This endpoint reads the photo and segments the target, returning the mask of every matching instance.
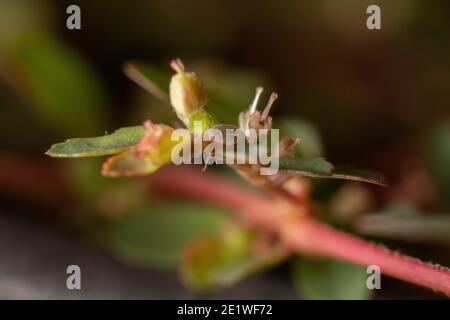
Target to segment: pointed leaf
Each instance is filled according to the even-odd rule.
[[[328,178],[337,179],[352,180],[376,184],[382,186],[387,186],[387,181],[383,176],[377,173],[366,170],[363,170],[345,167],[340,167],[334,168],[332,164],[322,158],[305,159],[303,158],[286,158],[279,158],[279,166],[280,170],[285,170],[291,173],[315,178]]]
[[[66,140],[65,142],[55,144],[45,153],[48,155],[54,157],[89,157],[116,154],[126,150],[140,141],[144,135],[144,126],[134,126],[132,127],[125,127],[117,130],[111,134],[103,136],[88,138],[78,138]]]
[[[319,174],[328,175],[332,173],[333,169],[333,165],[327,161],[323,158],[314,158],[310,159],[300,158],[290,158],[286,157],[279,159],[279,166],[280,170],[287,170],[306,175],[311,174]]]
[[[395,239],[417,243],[439,244],[450,245],[450,216],[443,214],[422,214],[416,210],[413,206],[408,203],[395,203],[380,211],[361,216],[354,223],[355,229],[362,234],[391,239]]]
[[[365,182],[375,184],[382,186],[388,186],[386,178],[382,175],[378,173],[367,170],[358,169],[354,168],[346,167],[337,167],[334,171],[331,178],[340,179],[351,180]]]

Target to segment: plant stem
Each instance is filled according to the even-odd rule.
[[[202,173],[192,168],[169,167],[161,170],[149,177],[153,185],[163,191],[216,204],[231,209],[247,222],[263,228],[269,232],[277,234],[286,246],[302,254],[316,255],[340,259],[364,266],[373,265],[379,266],[382,273],[397,278],[444,293],[450,294],[450,271],[445,268],[431,265],[371,243],[357,237],[335,229],[317,220],[310,215],[299,215],[292,212],[293,206],[284,207],[274,199],[254,192],[242,186],[229,182],[210,173]]]
[[[281,233],[284,236],[285,242],[290,244],[292,248],[299,252],[320,255],[344,260],[365,266],[372,265],[376,265],[380,267],[382,273],[397,278],[419,285],[448,294],[450,294],[450,273],[448,269],[432,265],[387,249],[354,236],[332,228],[329,226],[317,221],[309,221],[307,222],[299,221],[284,228]]]

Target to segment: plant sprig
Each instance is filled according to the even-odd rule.
[[[147,121],[146,125],[122,128],[117,130],[111,134],[97,137],[70,139],[64,142],[54,144],[47,152],[48,156],[65,158],[116,155],[105,162],[102,171],[104,175],[116,177],[145,175],[153,172],[162,166],[170,163],[171,144],[167,135],[161,136],[161,130],[170,131],[170,127],[162,124],[154,124]],[[170,82],[170,90],[168,94],[164,86],[167,82],[165,77],[159,73],[140,64],[127,63],[124,70],[127,75],[150,93],[164,101],[169,101],[178,117],[188,129],[192,129],[192,121],[203,121],[205,128],[227,126],[231,124],[216,124],[213,116],[206,111],[207,99],[206,91],[195,73],[186,71],[180,59],[174,59],[171,63],[172,68],[176,71]],[[293,150],[300,141],[301,137],[295,139],[283,138],[279,145],[285,148],[283,156],[279,158],[280,166],[280,174],[286,177],[280,181],[286,182],[286,178],[298,175],[316,178],[330,178],[362,181],[383,186],[387,185],[385,178],[377,173],[349,168],[336,168],[323,158],[305,158],[293,156]],[[245,131],[250,126],[258,128],[272,128],[272,119],[269,114],[271,106],[278,96],[274,93],[263,111],[256,110],[258,100],[263,89],[258,86],[255,98],[247,111],[242,112],[239,118],[240,127]],[[232,166],[239,171],[245,171],[241,175],[253,182],[261,180],[261,176],[255,177],[253,173],[255,168],[244,166]],[[151,148],[159,152],[152,152],[143,140],[152,141]],[[277,178],[270,178],[272,183]],[[148,78],[150,74],[154,79]]]

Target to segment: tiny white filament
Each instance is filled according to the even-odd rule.
[[[273,92],[270,97],[268,102],[262,114],[261,119],[264,120],[265,120],[268,115],[270,111],[271,107],[276,99],[278,98],[278,94],[274,92]]]
[[[257,87],[256,89],[256,93],[253,101],[250,107],[250,114],[253,114],[255,111],[257,107],[258,102],[261,94],[262,94],[263,90],[263,87]]]

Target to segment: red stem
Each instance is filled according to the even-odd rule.
[[[153,185],[163,191],[172,193],[213,203],[233,210],[249,223],[263,228],[268,231],[275,233],[291,248],[300,253],[319,255],[341,259],[365,266],[373,264],[378,265],[383,273],[412,283],[450,294],[450,273],[448,269],[434,266],[389,250],[333,228],[316,220],[309,215],[292,215],[292,206],[286,206],[286,211],[278,202],[264,194],[259,194],[248,189],[207,172],[200,172],[191,167],[171,167],[162,169],[148,177]],[[4,180],[4,185],[11,185],[14,192],[23,193],[23,187],[30,187],[29,181],[47,181],[41,178],[42,174],[46,177],[54,173],[59,183],[52,182],[59,188],[51,188],[51,199],[66,198],[60,190],[65,190],[61,172],[55,169],[54,164],[46,165],[32,161],[20,161],[19,157],[6,157],[3,153],[0,157],[4,170],[0,170],[0,181]],[[32,176],[36,178],[30,180],[16,174],[23,172],[24,167],[28,168],[26,178]],[[28,192],[35,194],[37,188],[31,188]],[[286,194],[284,198],[290,197]]]
[[[235,211],[248,222],[261,227],[276,234],[291,248],[300,253],[330,257],[344,260],[365,266],[376,265],[380,267],[382,273],[419,285],[450,294],[450,273],[448,269],[434,266],[368,242],[357,237],[335,229],[309,216],[303,216],[288,214],[293,209],[286,206],[287,212],[280,211],[280,203],[269,197],[253,192],[246,188],[216,177],[209,173],[200,173],[191,168],[172,168],[159,170],[150,177],[152,184],[161,190],[217,204]]]
[[[311,221],[306,224],[300,222],[285,228],[284,234],[286,242],[291,244],[292,248],[300,252],[321,255],[341,259],[365,266],[372,265],[376,265],[380,267],[382,273],[419,285],[450,294],[450,273],[448,269],[432,265],[387,249],[361,239],[352,235],[337,230],[317,221]]]

